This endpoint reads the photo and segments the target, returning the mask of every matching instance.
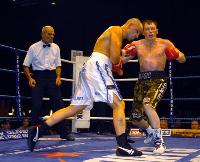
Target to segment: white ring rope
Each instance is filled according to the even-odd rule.
[[[138,60],[129,60],[128,63],[134,62],[138,62]]]
[[[50,100],[51,99],[47,97],[43,97],[43,100],[48,101],[46,100]],[[71,99],[65,98],[64,97],[63,101],[71,101]],[[122,99],[125,101],[133,101],[133,99]]]
[[[113,120],[113,117],[91,117],[90,115],[90,121],[91,119],[96,120]],[[47,115],[41,118],[45,119],[44,120],[48,119],[50,116],[51,115]],[[66,118],[69,119],[76,119],[76,117],[68,117],[70,118]],[[124,118],[127,120],[129,120],[129,117]],[[78,119],[77,118],[77,120],[78,120]],[[82,120],[82,119],[81,118],[81,120]]]
[[[115,81],[137,81],[139,79],[137,78],[129,78],[125,79],[115,79]]]
[[[62,81],[66,81],[75,82],[75,80],[71,79],[61,78]]]
[[[76,62],[68,60],[62,59],[61,60],[62,62],[75,64]]]
[[[47,97],[43,97],[43,100],[47,101],[51,99]],[[64,101],[71,101],[71,99],[69,99],[65,98],[65,99],[62,100]]]
[[[133,99],[122,99],[125,101],[133,101]]]

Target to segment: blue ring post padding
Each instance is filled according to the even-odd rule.
[[[20,89],[20,77],[19,79],[20,75],[20,70],[19,66],[20,68],[19,63],[20,65],[19,56],[19,51],[17,50],[15,50],[16,58],[16,108],[17,116],[19,119],[22,115],[21,110],[21,104]]]

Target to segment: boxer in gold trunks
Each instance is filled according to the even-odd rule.
[[[122,51],[124,56],[122,61],[125,63],[130,59],[134,58],[137,55],[140,67],[140,71],[139,76],[134,89],[134,100],[130,118],[131,122],[135,125],[146,130],[147,134],[147,137],[144,141],[144,143],[149,143],[154,138],[155,149],[154,147],[153,153],[157,154],[161,154],[165,152],[166,148],[162,137],[162,133],[160,127],[160,120],[158,115],[156,111],[156,106],[163,96],[166,90],[167,86],[167,82],[164,70],[167,60],[175,60],[181,63],[185,63],[186,59],[183,53],[176,48],[171,41],[167,40],[168,39],[157,38],[158,30],[156,22],[151,20],[147,20],[143,22],[143,34],[145,38],[137,41],[133,41],[132,43],[128,44],[124,47]]]

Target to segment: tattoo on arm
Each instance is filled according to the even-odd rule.
[[[120,126],[124,126],[124,122],[122,118],[119,118],[118,121],[118,125]]]

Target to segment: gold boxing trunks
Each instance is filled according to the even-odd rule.
[[[167,88],[167,80],[164,71],[150,71],[146,72],[143,72],[139,73],[139,77],[134,89],[134,99],[131,112],[130,119],[132,121],[139,121],[143,119],[143,118],[146,119],[146,116],[144,112],[143,104],[149,105],[151,107],[155,109],[158,103],[162,98]]]

